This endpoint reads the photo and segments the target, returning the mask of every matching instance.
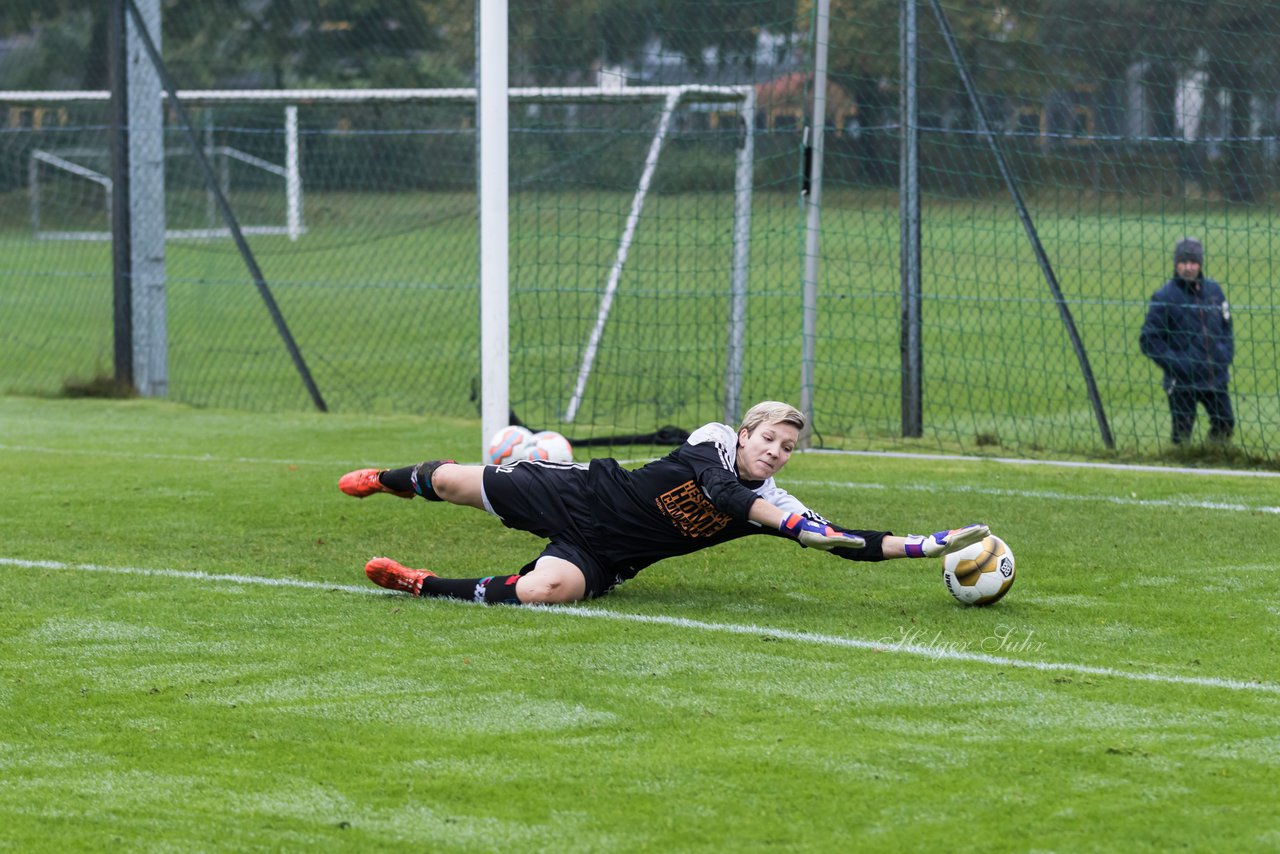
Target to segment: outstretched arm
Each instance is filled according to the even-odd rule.
[[[850,550],[863,550],[867,540],[857,534],[839,530],[824,522],[815,522],[798,515],[789,513],[763,499],[757,499],[750,508],[749,519],[764,527],[777,530],[806,546],[827,550],[839,549],[839,556],[855,560],[871,558],[876,560],[909,557],[937,557],[957,551],[985,538],[991,532],[986,524],[975,523],[954,529],[936,532],[928,536],[918,535],[896,536],[889,533],[880,538],[880,554],[872,558]]]
[[[761,498],[757,498],[749,509],[748,519],[764,527],[778,531],[783,535],[796,540],[803,546],[827,551],[837,548],[847,548],[862,549],[866,543],[863,538],[855,534],[839,530],[824,521],[816,521],[796,513],[789,512]]]
[[[762,498],[757,498],[749,508],[748,516],[749,520],[769,529],[777,530],[781,528],[782,523],[790,514]]]

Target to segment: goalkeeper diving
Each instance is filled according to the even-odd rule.
[[[530,532],[549,541],[539,556],[518,570],[480,578],[444,578],[427,569],[407,567],[385,556],[372,559],[364,568],[369,579],[380,586],[418,596],[441,597],[493,604],[556,604],[600,597],[656,562],[750,535],[770,535],[854,561],[933,557],[956,551],[989,535],[986,524],[973,524],[928,535],[894,536],[890,531],[850,530],[836,526],[778,486],[773,478],[788,462],[806,422],[803,414],[786,403],[766,401],[751,407],[737,430],[723,423],[708,423],[692,433],[686,442],[666,456],[632,471],[604,457],[584,464],[524,460],[504,465],[463,465],[444,459],[393,469],[362,469],[345,474],[338,483],[342,492],[361,499],[380,492],[409,500],[415,497],[478,508],[496,516],[507,527]]]

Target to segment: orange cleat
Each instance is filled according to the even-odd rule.
[[[421,596],[423,583],[426,578],[437,576],[429,570],[408,568],[389,558],[377,557],[368,562],[365,568],[366,575],[373,583],[388,589],[406,592],[414,596]]]
[[[388,488],[381,483],[379,476],[384,470],[370,468],[350,472],[341,477],[338,485],[342,492],[353,497],[364,498],[376,493],[384,493],[407,499],[412,499],[415,493],[397,491]]]

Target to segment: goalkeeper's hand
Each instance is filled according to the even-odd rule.
[[[799,514],[790,514],[782,522],[779,529],[783,534],[798,541],[801,545],[827,551],[837,548],[863,548],[866,544],[864,539],[858,536],[840,531],[826,523],[815,522]]]
[[[935,557],[948,554],[980,541],[989,535],[990,531],[986,524],[974,523],[955,529],[937,532],[928,536],[910,535],[906,537],[905,549],[907,557]]]

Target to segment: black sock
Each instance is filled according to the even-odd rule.
[[[382,484],[392,490],[417,494],[428,500],[442,501],[431,486],[431,476],[438,467],[447,463],[453,463],[453,460],[437,460],[425,462],[412,466],[388,470],[381,473],[378,478]]]
[[[388,488],[400,492],[414,492],[411,477],[415,466],[393,469],[381,472],[378,477],[380,482]]]
[[[452,579],[428,576],[423,582],[422,596],[452,598],[486,604],[519,604],[520,601],[516,595],[516,585],[519,575],[510,575],[468,579]]]

